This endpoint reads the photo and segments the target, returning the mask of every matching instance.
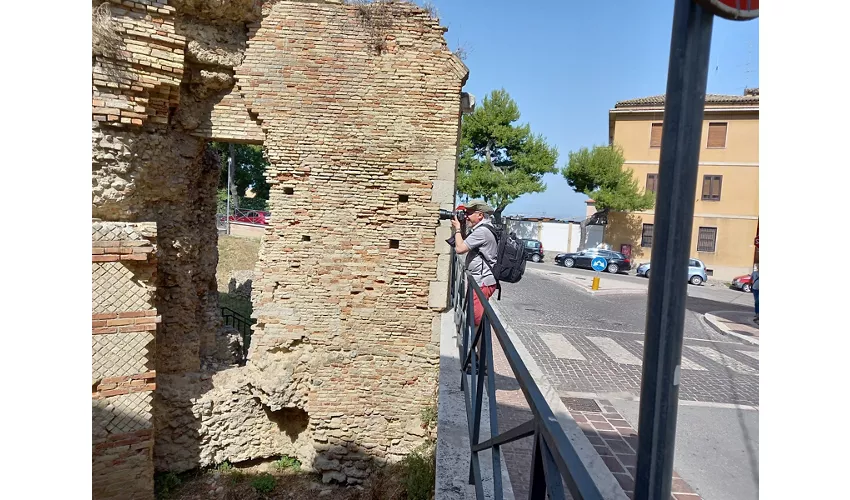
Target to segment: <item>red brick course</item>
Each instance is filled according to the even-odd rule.
[[[155,331],[157,324],[161,322],[161,316],[157,315],[157,311],[153,309],[144,311],[134,311],[114,313],[100,313],[92,315],[92,335]]]

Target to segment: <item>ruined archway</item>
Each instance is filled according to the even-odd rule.
[[[407,3],[389,3],[391,22],[374,26],[360,7],[338,2],[262,1],[210,2],[183,0],[108,4],[108,16],[99,18],[107,43],[93,47],[93,214],[101,236],[126,223],[144,223],[155,251],[148,264],[155,269],[145,283],[157,316],[154,406],[134,406],[141,428],[134,431],[142,442],[155,432],[154,461],[158,469],[179,471],[201,466],[289,454],[334,481],[356,483],[364,479],[364,460],[399,458],[425,439],[417,417],[433,395],[438,367],[437,313],[446,306],[449,254],[435,213],[453,203],[461,88],[468,70],[446,47],[442,27],[422,9]],[[264,236],[253,284],[255,327],[246,366],[228,365],[220,345],[221,317],[216,298],[215,201],[218,161],[204,146],[210,140],[262,144],[269,161],[270,209],[274,217]],[[115,460],[107,453],[95,452],[95,497],[109,497],[109,485],[121,468],[98,469],[98,459]],[[93,380],[93,395],[109,413],[116,396],[104,384],[113,374],[100,372]],[[92,424],[100,451],[127,437]],[[93,257],[93,289],[116,293],[106,282],[95,282]]]

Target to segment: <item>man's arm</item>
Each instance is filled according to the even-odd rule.
[[[480,246],[481,242],[476,241],[468,243],[463,237],[460,227],[460,223],[455,216],[452,220],[452,224],[455,240],[455,244],[454,248],[456,253],[460,255],[464,254]],[[467,239],[473,235],[469,235],[467,235]]]
[[[455,235],[455,252],[461,255],[466,253],[471,250],[465,241],[460,230],[455,230],[454,237]]]

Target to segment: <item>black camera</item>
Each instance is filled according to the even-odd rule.
[[[462,231],[465,232],[466,218],[466,213],[464,210],[448,211],[450,210],[439,209],[439,220],[450,220],[455,216],[461,224]],[[450,246],[454,247],[456,242],[454,232],[449,239],[445,240]]]
[[[458,221],[462,223],[466,222],[466,211],[462,210],[451,211],[443,209],[439,209],[439,220],[451,220],[453,217],[457,217]]]

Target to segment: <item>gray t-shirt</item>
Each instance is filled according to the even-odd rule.
[[[467,254],[465,264],[467,271],[468,269],[479,286],[489,286],[496,285],[496,280],[490,268],[495,266],[497,258],[498,247],[494,234],[487,228],[482,226],[489,223],[483,220],[473,227],[464,241],[470,250]],[[486,259],[490,266],[489,268],[482,258],[482,257]]]

